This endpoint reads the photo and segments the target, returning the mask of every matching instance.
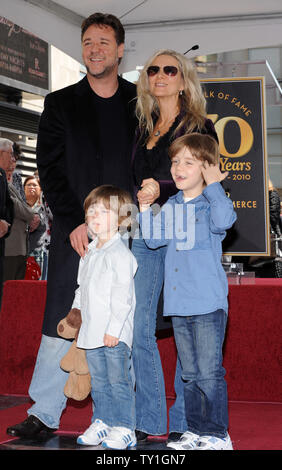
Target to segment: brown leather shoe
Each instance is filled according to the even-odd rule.
[[[48,433],[57,431],[54,429],[48,427],[36,417],[31,414],[27,419],[20,423],[9,427],[6,429],[7,434],[16,437],[33,437],[37,436],[41,432],[46,432]]]

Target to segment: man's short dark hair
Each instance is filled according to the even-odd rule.
[[[116,41],[118,46],[124,43],[125,37],[125,32],[123,26],[118,18],[111,14],[98,13],[94,13],[84,20],[81,26],[81,41],[85,32],[91,25],[110,26],[114,30]]]

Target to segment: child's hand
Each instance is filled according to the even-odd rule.
[[[210,164],[206,161],[205,161],[202,166],[202,174],[206,184],[207,185],[211,184],[215,182],[220,182],[224,180],[228,175],[229,172],[227,170],[224,174],[220,170],[219,165],[216,165]]]
[[[104,346],[111,347],[115,347],[119,343],[119,339],[113,336],[106,334],[104,336]]]
[[[144,179],[142,182],[141,187],[142,189],[136,194],[139,202],[141,212],[145,210],[159,197],[160,193],[160,186],[158,182],[152,178],[148,178],[150,179]]]

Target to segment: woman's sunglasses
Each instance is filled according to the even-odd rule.
[[[169,66],[164,66],[162,69],[165,75],[173,77],[177,75],[178,71],[178,68],[175,66],[171,66],[167,65]],[[160,71],[161,67],[152,65],[147,68],[147,73],[148,77],[152,77],[156,75]]]

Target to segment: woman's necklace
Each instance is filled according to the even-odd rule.
[[[174,122],[175,119],[178,113],[175,115],[168,121],[166,123],[159,126],[158,125],[154,132],[153,130],[153,134],[155,137],[159,137],[161,135],[161,131],[162,129],[162,133],[166,133],[168,129],[169,129],[172,122]]]

